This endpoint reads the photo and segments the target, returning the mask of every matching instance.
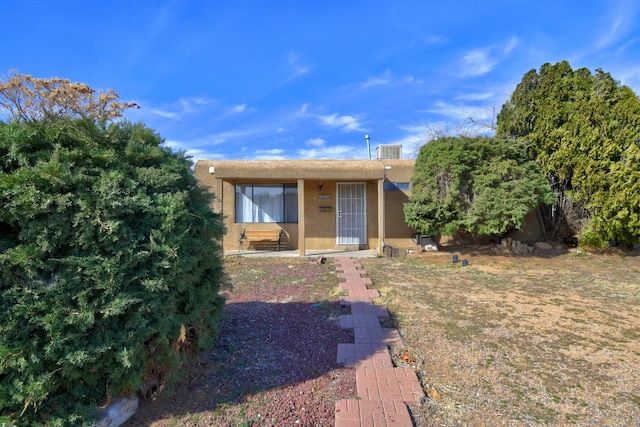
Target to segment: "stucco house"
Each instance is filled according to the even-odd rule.
[[[397,247],[411,247],[414,232],[404,221],[403,205],[410,195],[410,182],[415,161],[398,159],[368,160],[198,160],[195,165],[195,176],[217,196],[212,209],[223,214],[227,232],[223,244],[224,250],[237,250],[243,245],[245,250],[260,242],[241,241],[243,231],[263,230],[282,231],[282,249],[297,250],[302,257],[308,250],[339,249],[376,249],[380,254],[385,245]]]

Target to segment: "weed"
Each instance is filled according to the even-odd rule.
[[[627,392],[640,382],[640,372],[628,367],[640,365],[640,320],[636,315],[640,301],[640,261],[637,257],[599,256],[588,254],[540,258],[528,257],[476,256],[468,268],[458,270],[450,265],[450,255],[428,254],[402,259],[362,259],[363,265],[392,315],[392,321],[403,334],[405,344],[421,351],[425,360],[417,366],[422,383],[449,391],[443,404],[456,408],[455,416],[447,417],[438,425],[477,425],[481,424],[508,425],[511,419],[523,424],[558,424],[567,423],[603,425],[613,418],[621,425],[633,425],[640,417],[640,398]],[[412,409],[416,419],[431,419],[432,415],[421,411],[433,410],[432,406]],[[497,413],[503,414],[498,419],[490,418]]]

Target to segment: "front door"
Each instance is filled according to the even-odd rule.
[[[367,223],[366,216],[366,183],[337,183],[337,245],[367,245],[366,225]]]

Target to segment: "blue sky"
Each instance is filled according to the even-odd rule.
[[[417,146],[437,133],[481,132],[465,124],[469,117],[489,124],[528,70],[567,59],[573,68],[600,68],[640,93],[640,3],[634,0],[438,1],[416,0],[376,1],[249,1],[64,1],[0,0],[3,21],[0,31],[0,75],[13,69],[39,77],[60,77],[89,84],[92,88],[114,89],[125,101],[135,101],[143,108],[128,111],[126,118],[143,122],[160,133],[168,145],[197,159],[296,159],[311,158],[368,159],[365,135],[370,134],[372,157],[378,144],[402,144],[405,158],[413,158]]]

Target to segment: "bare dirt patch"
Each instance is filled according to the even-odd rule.
[[[374,258],[360,260],[382,297],[376,302],[387,306],[394,316],[387,326],[398,328],[406,344],[393,350],[395,365],[415,368],[430,398],[410,408],[417,426],[540,426],[544,425],[617,426],[640,425],[640,320],[637,314],[640,303],[640,257],[578,253],[539,256],[492,256],[488,250],[458,249],[459,258],[470,261],[467,267],[451,263],[451,251],[399,259]],[[187,366],[184,380],[170,392],[145,402],[128,426],[258,426],[281,425],[332,426],[336,400],[356,396],[354,371],[335,365],[335,353],[338,342],[352,342],[351,332],[339,329],[336,320],[342,312],[337,302],[335,269],[331,261],[324,265],[314,265],[303,259],[229,258],[227,269],[235,289],[229,292],[225,318],[220,337],[215,346]]]
[[[417,426],[491,425],[499,426],[573,425],[590,426],[619,426],[640,425],[640,319],[637,314],[640,303],[640,257],[568,253],[543,256],[511,256],[495,255],[476,249],[458,249],[459,259],[468,259],[469,267],[452,263],[452,252],[446,252],[396,259],[361,259],[362,264],[381,293],[380,302],[389,308],[407,347],[395,353],[396,364],[407,363],[407,356],[417,370],[430,399],[411,408]]]
[[[315,265],[305,259],[261,258],[227,258],[225,267],[233,289],[227,292],[227,304],[219,338],[213,347],[192,360],[186,367],[183,381],[155,399],[147,399],[126,426],[333,426],[335,403],[342,398],[353,398],[356,394],[354,371],[336,364],[337,345],[341,342],[353,342],[352,333],[339,327],[338,318],[345,310],[339,306],[334,263]]]

